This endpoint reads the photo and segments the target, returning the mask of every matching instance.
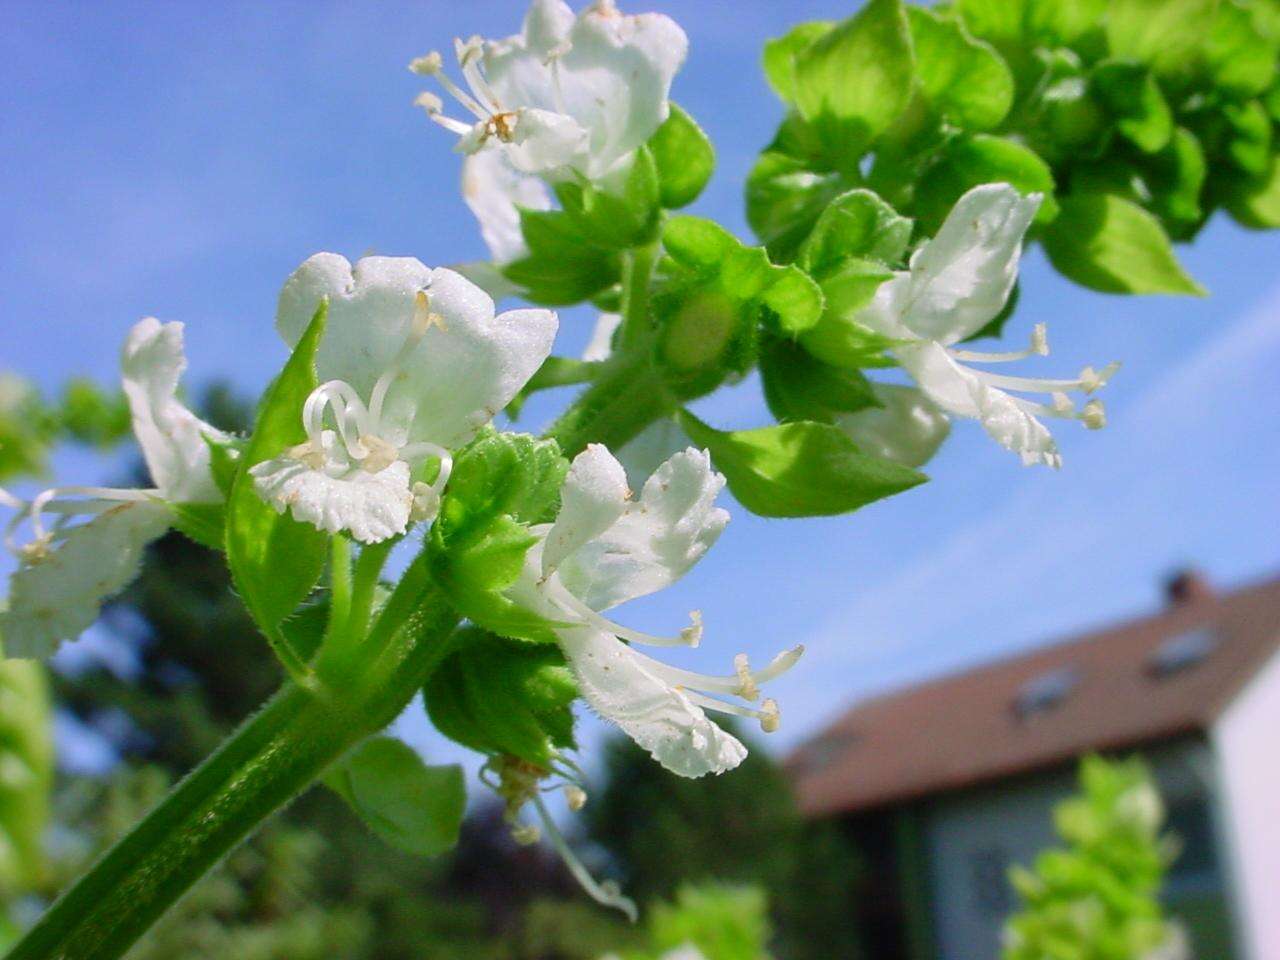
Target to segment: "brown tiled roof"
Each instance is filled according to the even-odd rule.
[[[1126,748],[1206,728],[1280,646],[1280,579],[1219,597],[1196,597],[1161,614],[860,703],[787,759],[802,808],[810,816],[862,810],[976,784],[1064,762],[1087,751]],[[1203,660],[1162,676],[1153,663],[1157,653],[1187,648],[1185,638],[1198,630],[1213,645]],[[1040,711],[1018,711],[1017,702],[1038,684],[1042,692],[1054,685],[1053,676],[1067,689],[1061,701]]]

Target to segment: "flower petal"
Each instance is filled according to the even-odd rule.
[[[4,655],[11,657],[48,657],[61,641],[74,639],[96,621],[102,601],[115,594],[137,576],[145,546],[162,535],[172,524],[172,515],[163,504],[136,500],[112,506],[91,520],[68,530],[47,557],[23,566],[11,577],[7,611],[0,612],[0,636],[4,644]]]
[[[397,461],[377,473],[369,473],[357,465],[336,476],[286,456],[258,464],[250,469],[256,492],[281,514],[288,510],[295,519],[330,533],[345,531],[361,543],[376,543],[405,532],[413,504],[410,486],[410,467],[403,461]],[[329,441],[333,434],[326,432]]]
[[[662,14],[621,15],[611,4],[593,4],[581,13],[570,35],[571,48],[559,61],[564,109],[590,132],[590,167],[582,172],[592,179],[599,179],[646,142],[669,115],[668,97],[673,78],[684,62],[688,47],[687,37],[675,21]]]
[[[122,351],[122,383],[132,416],[132,425],[153,481],[166,499],[176,502],[212,502],[222,499],[210,469],[210,452],[204,437],[220,438],[225,435],[198,418],[176,399],[177,385],[186,365],[183,349],[183,324],[175,322],[162,323],[154,318],[145,318],[132,328]]]
[[[699,777],[709,773],[721,773],[736,767],[748,753],[740,742],[706,717],[705,713],[677,689],[656,678],[641,665],[630,648],[615,637],[583,626],[558,630],[562,648],[585,700],[600,716],[616,724],[669,771],[684,777]]]
[[[504,144],[507,157],[515,169],[529,175],[538,175],[556,180],[569,179],[575,170],[589,169],[587,161],[590,143],[590,132],[572,117],[549,110],[522,108],[518,113],[511,141]]]
[[[561,504],[559,512],[545,539],[541,556],[542,577],[551,574],[564,558],[611,527],[626,510],[630,493],[623,467],[602,444],[589,444],[573,461],[561,489]]]
[[[867,453],[914,467],[922,465],[931,458],[948,435],[950,427],[946,414],[920,390],[910,387],[877,383],[872,385],[873,392],[883,406],[835,416],[835,424]]]
[[[511,164],[504,151],[492,148],[483,150],[466,158],[463,165],[462,192],[465,201],[479,222],[482,236],[495,262],[500,266],[529,255],[521,229],[519,209],[546,210],[551,208],[550,195],[544,183],[535,177],[517,171]]]
[[[1007,184],[987,184],[971,189],[959,199],[934,238],[921,247],[912,257],[909,282],[889,281],[887,294],[894,297],[893,309],[902,323],[918,337],[950,345],[971,335],[996,316],[1003,307],[1016,279],[1023,236],[1040,206],[1041,195],[1024,196]]]
[[[566,558],[559,567],[559,578],[572,593],[595,610],[603,610],[633,598],[649,594],[678,580],[712,545],[728,523],[729,513],[713,504],[725,482],[723,477],[712,469],[708,453],[690,448],[669,458],[646,482],[638,502],[633,502],[611,527]]]
[[[1013,397],[1003,391],[975,381],[971,387],[979,418],[987,434],[1007,449],[1019,454],[1024,465],[1042,464],[1056,468],[1061,467],[1061,458],[1055,441],[1047,428],[1034,416],[1016,404]]]
[[[469,439],[516,395],[550,352],[557,325],[555,312],[537,309],[516,310],[495,316],[493,301],[484,291],[451,269],[429,269],[413,258],[367,257],[353,267],[341,256],[324,253],[311,257],[290,277],[281,295],[276,325],[287,343],[296,344],[323,296],[330,298],[327,328],[316,358],[320,380],[339,379],[351,384],[365,399],[405,346],[417,308],[418,293],[427,290],[431,312],[438,318],[408,355],[399,358],[399,374],[385,396],[381,428],[385,439],[395,445],[424,441],[452,449]]]

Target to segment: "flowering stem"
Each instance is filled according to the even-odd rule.
[[[289,802],[361,739],[383,728],[405,707],[447,649],[448,639],[458,620],[424,570],[408,572],[397,593],[413,593],[387,604],[412,613],[393,627],[377,622],[369,639],[384,641],[376,651],[365,648],[364,670],[337,674],[327,669],[323,655],[316,668],[320,677],[340,684],[341,696],[316,696],[289,682],[283,688],[71,888],[48,911],[9,954],[9,960],[110,960],[121,956],[169,906],[270,815]]]
[[[651,329],[649,314],[649,293],[653,271],[657,258],[657,248],[655,244],[633,248],[624,255],[621,280],[622,296],[622,320],[619,340],[621,350],[634,352],[637,347],[647,343]]]
[[[620,352],[609,361],[594,381],[550,427],[544,435],[556,440],[565,456],[572,458],[589,443],[601,443],[616,450],[640,433],[646,426],[676,411],[678,403],[670,394],[663,376],[654,361],[648,334],[631,352]]]

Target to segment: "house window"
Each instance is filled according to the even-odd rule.
[[[1012,893],[1008,879],[1009,856],[1001,847],[991,846],[974,849],[969,856],[969,867],[972,910],[979,915],[997,919],[1005,917],[1013,907]]]

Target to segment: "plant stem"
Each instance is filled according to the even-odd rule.
[[[657,260],[657,244],[632,249],[624,256],[622,279],[622,321],[613,356],[601,366],[592,383],[550,427],[544,436],[557,440],[564,455],[571,458],[592,442],[601,443],[616,450],[656,420],[673,413],[678,406],[654,360],[654,331],[649,311],[652,276]]]
[[[650,338],[649,295],[653,271],[657,258],[656,244],[630,249],[624,256],[621,280],[622,294],[622,319],[619,338],[619,352],[634,353],[640,346],[647,345]]]
[[[165,800],[61,897],[9,954],[8,960],[113,960],[123,954],[169,906],[270,815],[289,802],[361,739],[383,728],[404,708],[443,654],[458,619],[437,589],[423,576],[414,583],[413,613],[392,633],[361,674],[343,676],[340,696],[316,696],[288,682],[267,704],[167,796]]]

